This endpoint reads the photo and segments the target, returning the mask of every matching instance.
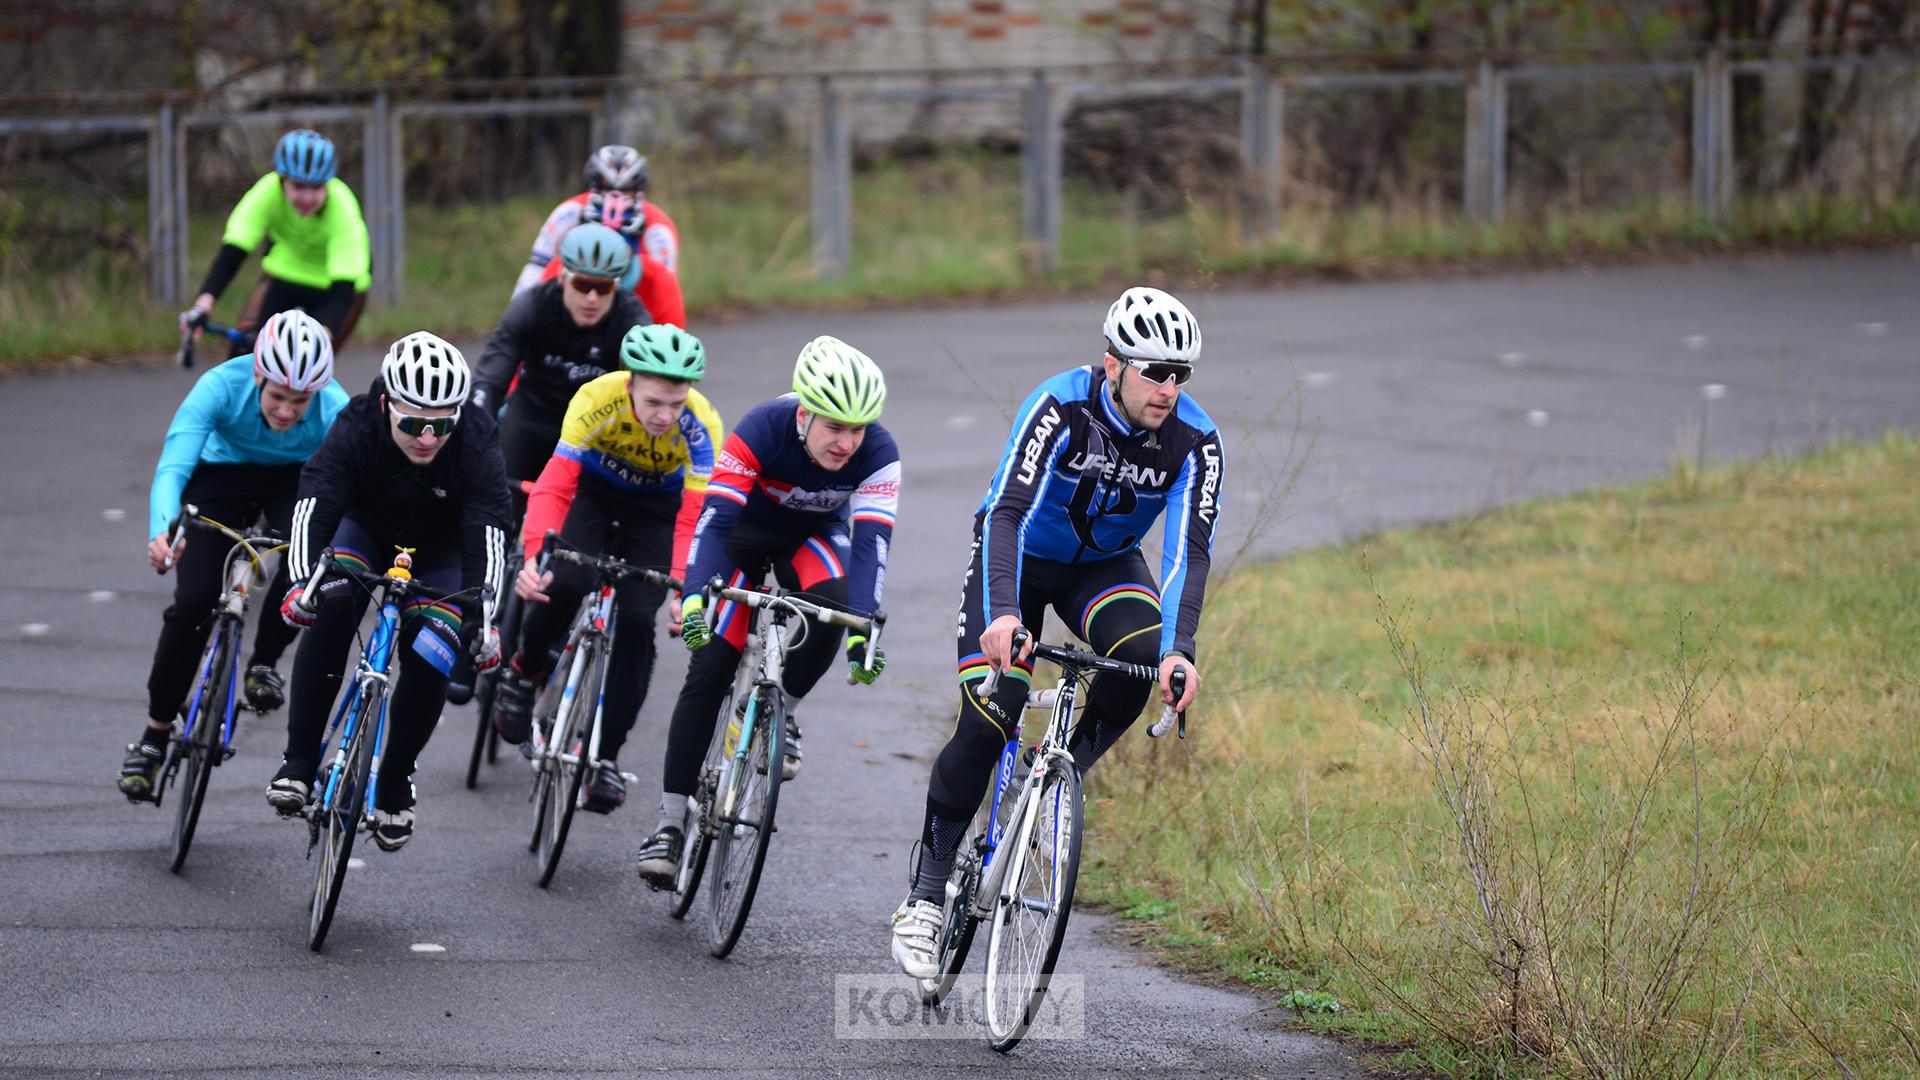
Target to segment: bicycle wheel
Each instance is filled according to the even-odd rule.
[[[735,759],[727,787],[717,792],[709,901],[709,948],[714,957],[726,957],[736,944],[749,913],[775,826],[774,821],[780,783],[784,712],[780,691],[761,692],[752,734],[744,760]]]
[[[1017,833],[1000,846],[998,857],[1010,859],[993,909],[985,983],[986,1011],[992,1047],[1002,1053],[1010,1051],[1026,1034],[1036,1016],[1054,970],[1067,925],[1077,875],[1084,804],[1077,770],[1068,763],[1055,761],[1044,774],[1032,806],[1016,821]]]
[[[233,651],[237,644],[235,623],[223,615],[214,632],[216,636],[198,693],[188,699],[198,703],[193,730],[174,752],[181,758],[183,787],[177,799],[170,849],[170,872],[180,874],[191,846],[212,769],[221,754],[221,728],[232,707]]]
[[[721,771],[721,764],[729,739],[728,730],[737,691],[730,689],[721,701],[697,786],[695,801],[698,808],[687,825],[683,849],[669,911],[671,917],[682,920],[693,905],[711,848],[713,832],[711,816]]]
[[[938,945],[939,974],[935,978],[919,980],[922,1002],[928,1006],[938,1005],[950,991],[965,962],[979,921],[973,914],[974,899],[981,879],[982,815],[977,815],[956,850],[960,853],[954,864],[945,892],[941,936]]]
[[[502,662],[491,669],[477,674],[474,697],[477,719],[476,731],[466,771],[465,786],[470,790],[476,788],[482,757],[488,765],[496,762],[499,739],[492,726],[492,711],[499,680],[510,658],[503,656]],[[509,591],[501,616],[501,639],[505,648],[518,639],[519,616],[523,605],[517,594]],[[517,559],[508,566],[509,582],[517,571]]]
[[[589,650],[571,701],[562,703],[564,711],[556,723],[554,740],[548,746],[549,756],[543,765],[538,818],[543,827],[538,830],[538,854],[542,869],[537,884],[545,889],[556,872],[577,806],[587,765],[588,744],[606,665],[604,651],[596,638],[589,638],[583,646]]]
[[[348,869],[352,847],[365,808],[376,726],[379,721],[381,698],[377,692],[361,695],[356,705],[356,714],[350,718],[352,733],[343,754],[337,760],[335,769],[320,773],[322,800],[310,812],[321,817],[317,826],[319,857],[315,862],[314,890],[311,901],[308,945],[311,951],[320,952],[331,924]],[[325,798],[325,785],[332,770],[339,773],[331,800]]]

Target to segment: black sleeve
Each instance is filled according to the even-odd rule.
[[[352,403],[336,419],[321,444],[301,469],[298,496],[292,518],[287,559],[289,577],[295,584],[303,584],[311,574],[320,553],[331,540],[346,510],[351,490],[351,478],[355,472],[356,451],[366,434]]]
[[[543,290],[536,286],[517,295],[511,300],[500,321],[490,336],[475,367],[474,389],[468,401],[477,408],[493,411],[498,409],[511,382],[521,363],[525,350],[532,341],[537,323],[537,301]]]
[[[217,298],[231,282],[247,256],[248,251],[231,244],[223,244],[213,260],[200,288],[201,293],[209,294]]]
[[[328,328],[334,338],[338,339],[348,313],[351,309],[355,296],[354,282],[350,280],[334,280],[328,290],[325,297],[310,314]]]
[[[473,438],[463,457],[465,501],[462,510],[462,590],[483,588],[483,595],[496,610],[502,595],[506,565],[505,542],[512,515],[512,503],[496,429],[489,416],[476,417],[466,434]]]

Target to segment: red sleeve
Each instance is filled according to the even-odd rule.
[[[656,324],[670,324],[686,330],[686,321],[683,294],[676,275],[663,264],[645,254],[639,254],[643,270],[634,290]]]
[[[688,549],[706,496],[706,490],[683,490],[681,505],[676,516],[672,546],[672,576],[684,582]]]
[[[541,275],[541,281],[556,279],[562,270],[562,264],[557,254],[547,264]]]
[[[562,528],[577,489],[581,468],[578,461],[556,454],[547,462],[528,497],[523,529],[523,544],[527,561],[536,561],[548,530],[557,532]]]

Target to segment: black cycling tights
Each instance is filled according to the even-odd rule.
[[[1017,730],[1031,673],[1031,662],[1020,664],[1000,681],[991,700],[982,703],[972,691],[988,671],[978,639],[988,624],[979,536],[977,530],[960,612],[958,652],[961,701],[955,731],[936,758],[931,775],[922,841],[933,860],[950,861],[959,837],[981,803],[1000,753]],[[1158,667],[1162,620],[1157,589],[1143,557],[1136,551],[1095,563],[1065,564],[1028,556],[1021,567],[1019,604],[1022,624],[1037,633],[1049,608],[1097,653],[1130,663]],[[1124,734],[1146,705],[1154,687],[1140,680],[1105,674],[1094,677],[1082,700],[1086,703],[1068,743],[1079,769],[1084,772]]]

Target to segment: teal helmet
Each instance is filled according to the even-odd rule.
[[[566,233],[560,242],[559,255],[564,269],[570,272],[591,277],[607,278],[624,282],[634,262],[632,247],[623,235],[604,225],[595,223],[578,225]]]
[[[692,382],[700,380],[706,372],[706,358],[703,343],[690,333],[670,324],[636,325],[629,329],[623,338],[620,350],[621,362],[630,372]]]
[[[867,355],[835,337],[823,335],[808,343],[798,355],[792,385],[808,412],[850,424],[868,424],[878,418],[884,405],[886,390],[881,370]]]

